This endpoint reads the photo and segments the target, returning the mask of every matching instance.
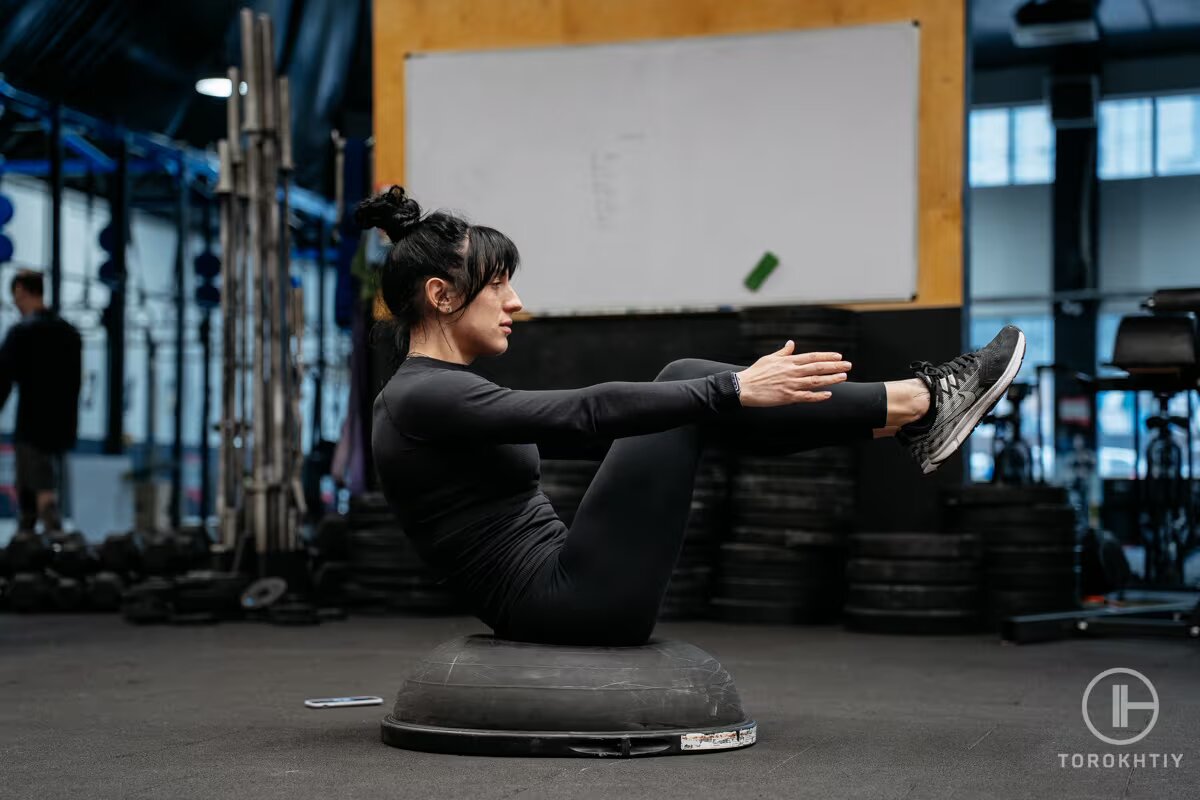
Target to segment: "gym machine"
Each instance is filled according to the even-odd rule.
[[[1125,376],[1094,379],[1095,391],[1153,392],[1159,403],[1159,413],[1146,421],[1153,434],[1146,449],[1146,476],[1142,477],[1137,417],[1140,405],[1135,401],[1134,448],[1138,454],[1134,472],[1141,491],[1135,492],[1138,528],[1146,547],[1145,583],[1164,588],[1160,591],[1130,590],[1117,593],[1115,606],[1067,612],[1019,616],[1005,621],[1003,638],[1018,643],[1045,641],[1076,635],[1120,635],[1173,636],[1200,639],[1200,590],[1184,585],[1183,560],[1199,545],[1191,426],[1193,393],[1200,389],[1200,334],[1197,329],[1197,317],[1200,313],[1200,289],[1160,290],[1141,304],[1149,314],[1123,317],[1114,347],[1112,365],[1127,371]],[[1187,397],[1187,417],[1170,416],[1166,410],[1171,396],[1181,393]],[[1183,429],[1186,447],[1180,448],[1170,433],[1173,426]]]

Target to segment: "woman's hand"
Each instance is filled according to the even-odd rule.
[[[740,403],[747,407],[768,407],[810,402],[820,402],[833,396],[822,388],[846,381],[851,364],[842,360],[841,354],[825,352],[793,354],[794,342],[790,339],[784,347],[759,359],[750,367],[737,373],[741,388]]]

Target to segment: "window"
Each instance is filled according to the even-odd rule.
[[[1014,184],[1049,183],[1053,177],[1054,136],[1047,106],[1042,105],[984,109],[971,112],[969,119],[969,184],[974,187],[998,186]]]
[[[1161,97],[1156,99],[1157,148],[1155,170],[1158,175],[1200,174],[1200,95],[1181,96]]]
[[[1153,100],[1148,97],[1135,99],[1102,101],[1100,105],[1099,133],[1099,178],[1104,179],[1146,177],[1152,175],[1153,129]]]
[[[1013,182],[1020,184],[1052,182],[1054,171],[1053,157],[1054,149],[1054,135],[1047,106],[1030,106],[1012,109],[1014,153],[1012,158],[1014,173]]]
[[[1098,174],[1101,179],[1127,179],[1200,173],[1200,94],[1103,100],[1100,104],[1098,127],[1099,151]],[[1054,131],[1046,105],[1023,106],[974,110],[969,115],[969,182],[972,187],[1049,183],[1054,179]]]
[[[969,135],[969,180],[971,186],[989,186],[1004,185],[1010,182],[1009,173],[1009,109],[979,110],[970,114]]]

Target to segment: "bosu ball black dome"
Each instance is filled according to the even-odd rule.
[[[690,643],[655,639],[643,646],[611,647],[537,644],[502,640],[486,635],[471,635],[444,642],[422,659],[400,688],[393,711],[382,723],[382,740],[391,746],[431,752],[478,755],[630,757],[718,752],[754,744],[757,724],[746,716],[732,678],[714,657]]]

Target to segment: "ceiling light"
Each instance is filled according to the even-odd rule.
[[[227,98],[231,96],[231,82],[228,78],[216,77],[206,78],[197,81],[195,87],[197,92],[209,96],[221,98]],[[246,95],[248,88],[246,82],[242,81],[239,87],[239,94]]]

